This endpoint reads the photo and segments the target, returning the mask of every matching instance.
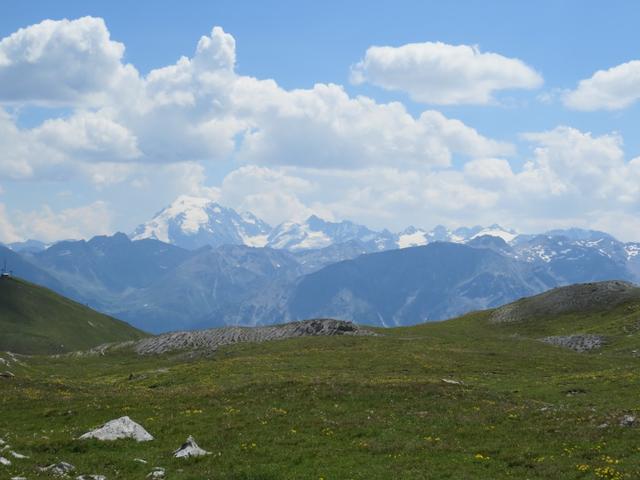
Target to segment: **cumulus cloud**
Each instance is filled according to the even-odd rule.
[[[634,60],[611,68],[607,70],[600,70],[594,73],[592,77],[580,81],[576,89],[565,93],[563,99],[564,105],[572,109],[589,111],[600,110],[620,110],[628,107],[640,99],[640,61]]]
[[[115,88],[129,77],[136,77],[137,73],[134,68],[121,62],[125,45],[111,40],[108,30],[102,18],[84,17],[76,20],[46,20],[38,24],[23,28],[0,40],[0,101],[7,103],[29,103],[45,105],[73,105],[99,102],[106,92]]]
[[[386,89],[407,92],[411,98],[418,102],[443,105],[466,104],[487,104],[493,101],[493,96],[496,91],[507,89],[534,89],[542,86],[543,80],[539,73],[519,59],[506,57],[495,53],[481,52],[477,46],[459,45],[451,45],[439,42],[410,43],[399,47],[381,46],[372,46],[367,50],[363,59],[351,68],[351,81],[356,84],[367,82]]]

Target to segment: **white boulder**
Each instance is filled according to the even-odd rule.
[[[139,442],[150,441],[155,438],[150,434],[140,425],[132,420],[127,415],[110,421],[106,423],[101,427],[86,433],[79,437],[81,439],[89,439],[94,438],[99,440],[108,441],[130,438]]]
[[[211,453],[204,450],[199,447],[192,436],[189,436],[184,444],[180,448],[173,452],[175,458],[182,458],[195,457],[208,455]]]

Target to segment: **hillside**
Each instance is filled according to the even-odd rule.
[[[617,281],[566,287],[509,306],[518,321],[495,322],[496,310],[477,312],[447,321],[393,329],[373,329],[379,335],[306,336],[269,341],[242,343],[252,336],[228,328],[222,331],[233,344],[223,345],[213,330],[200,338],[169,335],[92,355],[18,358],[21,364],[7,358],[13,378],[1,378],[0,433],[11,448],[30,459],[11,458],[12,466],[0,466],[0,475],[39,477],[38,467],[66,460],[77,468],[73,475],[98,474],[111,478],[145,478],[155,466],[165,468],[167,477],[178,480],[211,479],[426,479],[615,479],[640,478],[640,458],[638,454],[640,337],[640,289]],[[81,441],[77,437],[105,422],[126,415],[138,422],[156,438],[148,443]],[[549,335],[601,335],[606,341],[592,351],[578,351],[546,342]],[[172,453],[191,434],[210,455],[190,460],[172,458]],[[158,341],[167,346],[181,344],[186,350],[155,355],[145,347]],[[561,298],[560,309],[547,309]]]
[[[142,338],[146,334],[123,322],[99,313],[59,295],[47,289],[13,277],[0,279],[0,351],[8,351],[31,354],[44,353],[58,353],[89,348],[107,342],[123,341]]]

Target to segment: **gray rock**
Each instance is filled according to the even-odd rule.
[[[106,477],[102,475],[81,475],[76,477],[76,480],[106,480]]]
[[[14,458],[19,459],[28,459],[29,457],[19,453],[12,450],[9,452]]]
[[[542,342],[574,350],[578,352],[584,352],[600,348],[607,342],[603,336],[587,334],[572,334],[574,335],[558,336],[551,336],[540,339]]]
[[[46,472],[50,473],[55,476],[65,476],[75,470],[75,466],[63,461],[44,467],[38,468],[42,472]]]
[[[443,378],[442,377],[441,381],[448,384],[457,385],[462,385],[463,383],[463,382],[451,379]]]
[[[147,475],[147,478],[156,479],[163,479],[165,476],[165,469],[161,467],[154,467],[151,472]]]
[[[189,436],[186,441],[180,448],[173,452],[174,457],[178,458],[182,458],[195,457],[208,455],[211,453],[204,450],[199,447],[192,436]]]
[[[4,457],[0,456],[0,465],[9,466],[11,465],[11,461],[7,459]]]
[[[110,421],[106,423],[101,427],[86,433],[79,437],[81,439],[89,439],[94,438],[99,440],[108,441],[130,438],[139,442],[150,441],[154,439],[152,435],[147,432],[143,427],[132,420],[127,415]]]
[[[636,422],[636,417],[632,415],[624,415],[620,421],[620,426],[626,427],[630,427],[634,425]]]
[[[5,378],[14,378],[15,376],[12,372],[8,371],[4,371],[6,372],[0,372],[0,377]]]

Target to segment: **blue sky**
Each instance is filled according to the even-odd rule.
[[[454,226],[498,221],[526,232],[571,225],[607,229],[621,237],[640,239],[639,194],[634,187],[640,144],[637,133],[640,111],[634,95],[640,90],[634,68],[615,70],[613,80],[595,85],[608,91],[582,94],[579,107],[568,105],[564,97],[596,73],[638,60],[637,29],[640,7],[636,2],[549,1],[545,2],[292,2],[165,2],[7,1],[0,22],[0,39],[48,20],[72,20],[87,16],[103,19],[111,41],[125,45],[119,62],[134,67],[137,77],[118,86],[129,97],[86,87],[105,98],[87,100],[83,93],[70,101],[42,86],[14,98],[17,87],[0,93],[0,104],[27,143],[37,136],[40,150],[24,153],[24,145],[5,139],[5,148],[13,151],[9,167],[0,170],[1,203],[0,240],[39,236],[51,240],[63,236],[85,236],[119,229],[129,231],[179,194],[207,195],[238,209],[252,209],[272,223],[316,213],[336,220],[347,218],[376,227],[399,229],[410,224],[429,228],[440,222]],[[161,161],[153,146],[168,140],[176,125],[157,124],[152,133],[144,130],[150,119],[140,119],[118,102],[131,102],[142,94],[131,85],[148,81],[148,72],[175,64],[182,55],[193,59],[201,36],[213,38],[212,27],[219,26],[236,41],[231,83],[249,77],[264,83],[252,90],[264,95],[265,80],[274,79],[278,90],[269,93],[274,110],[307,101],[304,119],[318,115],[315,100],[299,100],[294,91],[312,92],[315,84],[338,84],[352,102],[363,96],[380,106],[397,101],[415,120],[425,111],[438,112],[448,120],[458,120],[484,138],[481,142],[437,137],[448,128],[438,124],[427,148],[420,141],[420,128],[407,140],[401,122],[387,114],[355,131],[338,131],[350,115],[370,115],[347,104],[324,124],[312,122],[294,133],[283,113],[272,119],[260,110],[261,96],[242,98],[231,114],[216,112],[213,136],[196,145],[182,134],[169,143],[176,151]],[[434,92],[427,101],[417,101],[406,84],[391,87],[382,85],[411,71],[374,73],[383,60],[372,57],[363,82],[354,84],[350,72],[372,46],[388,46],[402,65],[401,46],[430,42],[471,46],[520,62],[543,78],[540,84],[521,78],[529,86],[494,88],[489,102],[441,101]],[[103,133],[87,133],[86,121],[70,121],[91,114],[93,128],[107,118],[116,142],[127,132],[136,146],[57,145],[50,132],[110,140]],[[195,128],[213,128],[201,114],[221,93],[217,90],[197,99],[197,108],[170,110],[172,115]],[[19,77],[0,61],[0,80],[19,84]],[[327,146],[328,154],[305,157],[305,146]],[[431,67],[418,65],[414,86],[419,89]],[[12,61],[23,55],[34,35],[11,50]],[[102,65],[84,57],[72,64],[90,70]],[[56,82],[56,72],[42,59],[42,72]],[[37,129],[52,118],[63,120],[43,133]],[[623,107],[611,103],[616,95],[632,99]],[[392,139],[378,146],[374,140],[394,131]],[[396,159],[393,152],[406,147],[412,152]],[[512,149],[486,145],[485,140],[509,145]],[[216,145],[228,140],[237,145],[225,149]],[[165,97],[175,82],[161,85]],[[445,149],[449,162],[434,157]],[[474,76],[469,80],[480,84],[486,78]],[[47,155],[57,159],[54,165],[47,164]],[[29,76],[40,75],[37,64]],[[249,142],[247,132],[259,133]],[[27,165],[16,174],[19,161]],[[84,133],[72,133],[81,124]]]

